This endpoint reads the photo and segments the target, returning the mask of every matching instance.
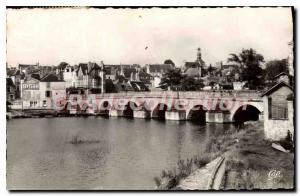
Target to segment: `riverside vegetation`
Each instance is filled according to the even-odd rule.
[[[218,135],[209,139],[200,147],[204,150],[200,155],[187,160],[180,160],[177,164],[177,166],[170,170],[166,170],[162,171],[161,176],[154,178],[158,189],[176,189],[176,186],[185,178],[195,171],[221,155],[225,157],[226,165],[225,174],[222,183],[221,189],[227,190],[234,189],[276,189],[281,188],[286,189],[290,189],[294,187],[294,153],[284,153],[276,150],[271,147],[271,142],[264,140],[263,126],[261,122],[250,122],[237,129],[233,129],[221,135]],[[276,178],[270,179],[269,174],[272,171],[279,171],[281,175],[276,176]],[[287,141],[283,141],[280,143],[287,143]]]

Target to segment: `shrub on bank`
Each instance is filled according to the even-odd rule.
[[[201,168],[214,159],[220,156],[225,152],[229,150],[236,142],[237,135],[242,133],[235,129],[225,133],[221,135],[216,135],[210,138],[205,142],[203,148],[202,146],[204,152],[200,156],[196,156],[190,159],[184,160],[178,160],[177,167],[172,170],[167,171],[163,170],[160,177],[155,177],[154,180],[159,190],[160,189],[170,189],[174,188],[178,185],[180,181],[188,176],[196,170]]]

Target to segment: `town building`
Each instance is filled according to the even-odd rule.
[[[38,61],[36,64],[18,64],[18,70],[19,70],[24,73],[29,72],[33,70],[38,70],[40,66]]]
[[[69,65],[67,65],[64,70],[63,74],[63,78],[66,83],[66,88],[75,87],[76,85],[77,80],[77,76],[75,70],[75,68],[73,66]]]
[[[174,69],[174,67],[170,64],[146,64],[144,69],[147,71],[145,72],[149,74],[153,77],[158,76],[158,77],[162,77],[162,75],[172,69]]]
[[[105,91],[105,80],[104,65],[101,61],[101,66],[96,63],[92,62],[87,62],[89,63],[81,63],[77,66],[73,66],[67,65],[64,70],[63,73],[63,78],[66,82],[66,86],[68,94],[99,94],[103,91]]]
[[[150,75],[151,89],[152,90],[158,90],[158,89],[160,86],[161,78],[164,76],[162,75],[166,73],[170,70],[175,68],[174,67],[172,64],[146,64],[144,68],[145,72]]]
[[[47,75],[40,79],[33,77],[25,78],[25,80],[22,80],[22,84],[21,87],[22,93],[23,109],[57,109],[63,102],[66,98],[66,88],[65,81],[59,79],[59,77],[52,73]]]
[[[77,79],[76,86],[74,87],[78,88],[76,87],[83,88],[88,88],[88,64],[84,63],[80,63],[78,66],[78,70],[77,68],[76,72]]]
[[[280,73],[274,77],[274,80],[278,82],[277,83],[281,82],[282,81],[288,84],[290,84],[289,75],[287,73],[283,72]]]
[[[264,110],[264,131],[266,139],[271,140],[277,141],[283,139],[290,133],[294,136],[294,126],[293,122],[294,118],[293,95],[293,91],[292,87],[283,81],[281,81],[268,90],[262,94],[263,98]]]
[[[118,68],[114,66],[105,65],[104,70],[105,74],[105,78],[113,81],[116,80],[117,72],[117,70]]]
[[[204,61],[202,59],[201,49],[199,47],[197,50],[197,57],[195,61],[193,62],[185,62],[184,68],[184,72],[187,76],[192,77],[194,77],[196,79],[200,79],[203,75],[204,77],[204,70],[206,66]]]
[[[140,81],[144,83],[146,87],[147,86],[149,88],[151,88],[152,82],[151,84],[151,80],[153,80],[153,77],[149,74],[143,71],[141,71],[139,72],[139,76],[138,76]]]
[[[16,99],[20,98],[21,90],[20,91],[21,87],[20,89],[21,84],[21,80],[24,79],[25,75],[24,73],[23,73],[19,70],[15,68],[16,69],[13,69],[7,70],[7,77],[11,78],[16,88],[16,92],[15,97]]]
[[[10,78],[6,78],[6,100],[11,103],[11,102],[15,100],[17,96],[17,89],[12,79]]]

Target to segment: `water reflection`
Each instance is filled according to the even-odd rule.
[[[214,124],[199,125],[188,122],[183,122],[135,119],[90,117],[88,118],[55,118],[33,119],[15,119],[8,122],[7,141],[7,183],[9,189],[153,189],[155,185],[153,178],[160,175],[162,169],[170,169],[176,166],[179,159],[191,158],[196,155],[200,155],[203,151],[202,147],[208,138],[216,134],[221,134],[228,130],[233,129],[232,125]],[[72,144],[70,142],[75,135],[85,141],[99,141],[90,143]]]

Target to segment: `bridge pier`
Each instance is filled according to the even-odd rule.
[[[96,114],[94,109],[91,107],[89,107],[88,110],[88,114],[95,115]]]
[[[264,121],[264,113],[262,111],[259,115],[259,121]]]
[[[133,117],[136,118],[150,119],[151,117],[151,111],[145,110],[134,110],[133,113]]]
[[[165,114],[165,119],[168,120],[173,120],[177,121],[186,120],[186,111],[178,111],[172,110],[174,111],[170,110],[172,111],[166,111]]]
[[[71,108],[69,111],[70,114],[75,115],[78,113],[77,109],[75,109]]]
[[[112,109],[110,110],[109,111],[109,116],[112,117],[122,117],[123,115],[123,110]]]
[[[217,111],[219,112],[213,111],[209,111],[207,112],[206,113],[206,122],[211,123],[227,123],[232,122],[230,118],[230,113],[228,112],[223,112]]]

